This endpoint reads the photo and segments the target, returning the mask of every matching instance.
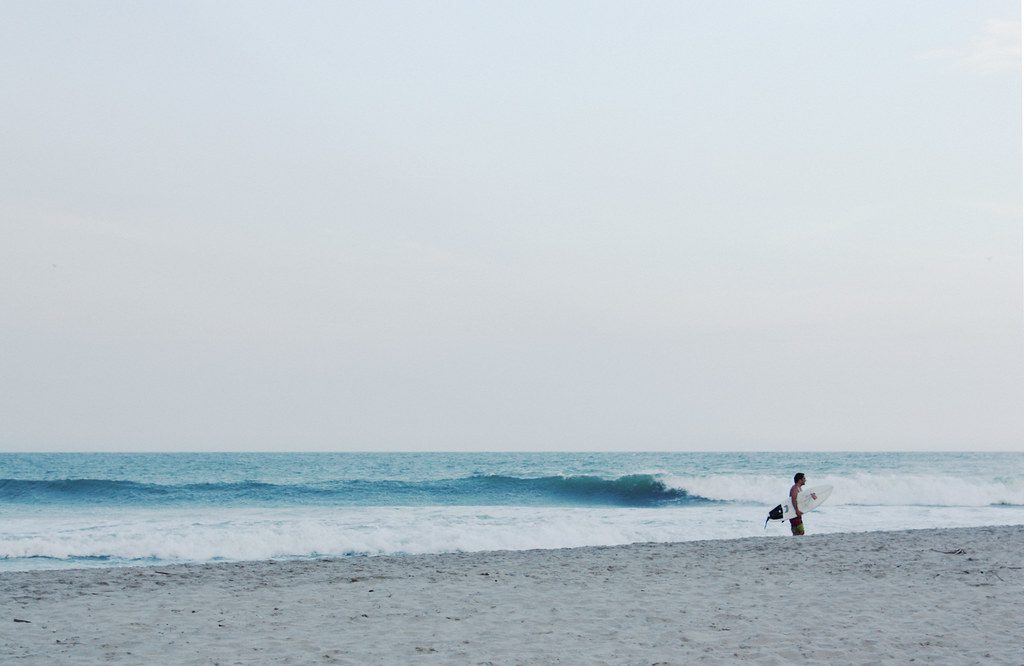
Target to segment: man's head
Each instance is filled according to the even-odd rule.
[[[797,473],[794,477],[794,483],[802,486],[805,482],[805,477],[804,473]]]

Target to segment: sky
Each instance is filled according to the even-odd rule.
[[[1024,450],[1024,307],[1022,303],[1021,6],[1012,1],[720,2],[61,2],[5,0],[0,9],[0,451],[521,450]]]

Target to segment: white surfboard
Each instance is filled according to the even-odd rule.
[[[829,496],[834,488],[830,484],[811,488],[805,488],[797,495],[797,503],[802,513],[810,512],[822,504]],[[797,517],[789,497],[784,502],[770,511],[767,520],[787,520]]]

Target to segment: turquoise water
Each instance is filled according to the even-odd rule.
[[[796,470],[806,473],[809,487],[828,483],[836,488],[828,503],[808,517],[808,532],[822,532],[1024,523],[1024,453],[833,453],[821,454],[739,453],[407,453],[269,454],[0,454],[0,569],[202,561],[556,547],[783,534],[775,523],[764,529],[765,512],[784,497]]]

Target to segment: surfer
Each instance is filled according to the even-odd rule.
[[[806,481],[804,473],[797,473],[794,477],[794,483],[789,492],[790,501],[796,515],[794,518],[790,519],[792,535],[801,536],[805,534],[805,529],[802,520],[802,512],[798,504],[797,497]]]

